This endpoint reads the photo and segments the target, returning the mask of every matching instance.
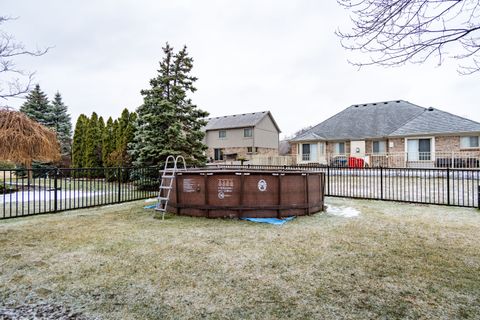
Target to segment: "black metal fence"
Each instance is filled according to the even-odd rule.
[[[325,172],[326,178],[326,196],[381,200],[416,203],[445,205],[465,207],[475,207],[480,208],[479,200],[480,186],[480,170],[474,169],[428,168],[417,169],[413,168],[363,168],[331,167],[308,165],[290,166],[240,165],[221,165],[209,167],[213,168],[238,169],[289,170],[309,170]]]
[[[158,192],[159,176],[158,168],[77,168],[75,169],[30,169],[0,170],[0,219],[25,216],[91,207],[143,199],[156,196]]]
[[[0,170],[0,219],[71,210],[144,199],[157,196],[159,181],[159,168],[82,168],[80,169]],[[311,170],[324,172],[326,176],[325,196],[355,198],[468,207],[480,207],[479,199],[480,187],[480,169],[460,169],[440,168],[424,169],[402,168],[357,168],[306,166],[222,165],[208,167],[218,169]]]

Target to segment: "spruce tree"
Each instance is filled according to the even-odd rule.
[[[77,120],[75,127],[72,146],[72,163],[73,167],[81,168],[84,167],[84,156],[86,144],[86,139],[89,121],[88,117],[82,113]]]
[[[57,138],[61,146],[61,150],[62,158],[70,158],[71,154],[71,143],[72,127],[70,115],[67,112],[67,106],[63,103],[61,95],[58,91],[55,95],[51,105],[53,128],[57,134]]]
[[[193,66],[193,59],[188,55],[186,46],[175,55],[171,46],[167,43],[163,49],[164,57],[160,64],[157,76],[150,81],[151,88],[141,91],[144,101],[142,105],[136,110],[138,115],[133,142],[129,144],[129,153],[133,157],[135,165],[160,165],[168,155],[183,155],[189,164],[200,164],[206,161],[204,153],[206,147],[202,142],[204,135],[201,129],[207,122],[202,119],[208,116],[207,112],[201,110],[194,105],[187,94],[197,91],[193,83],[198,79],[190,74]]]
[[[53,112],[46,95],[41,89],[39,84],[36,84],[33,90],[27,95],[25,103],[20,107],[20,111],[24,113],[32,119],[49,128],[54,128]]]

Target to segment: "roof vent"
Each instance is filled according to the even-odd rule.
[[[396,103],[400,103],[400,100],[397,100]]]
[[[430,107],[426,110],[431,111],[435,110],[434,109],[433,107]]]
[[[373,103],[373,105],[377,105],[377,103]]]
[[[356,108],[360,107],[358,105],[354,105],[355,109]]]
[[[388,102],[384,102],[384,104],[388,104]]]
[[[363,104],[363,106],[367,106],[367,104]]]

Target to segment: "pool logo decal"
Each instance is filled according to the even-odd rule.
[[[263,192],[267,190],[267,182],[264,180],[262,179],[258,181],[258,187],[259,191]]]
[[[218,194],[218,198],[222,200],[226,198],[231,197],[234,189],[234,183],[233,179],[229,178],[230,179],[218,179],[218,184],[217,188]]]

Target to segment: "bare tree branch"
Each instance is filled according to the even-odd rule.
[[[360,67],[374,64],[388,66],[402,65],[407,62],[416,63],[423,63],[433,57],[437,59],[440,66],[445,58],[460,60],[458,71],[462,74],[470,74],[480,71],[480,0],[358,0],[354,2],[350,0],[336,0],[340,5],[351,12],[352,29],[349,33],[338,30],[336,34],[340,37],[342,46],[346,49],[369,54],[369,61],[349,61],[354,65]]]
[[[49,51],[50,47],[44,49],[30,50],[26,49],[23,43],[16,41],[14,37],[0,30],[0,99],[6,100],[10,98],[22,98],[30,90],[35,72],[25,71],[17,67],[13,59],[13,58],[21,56],[41,56]],[[14,20],[15,19],[5,16],[0,16],[0,25],[10,20]]]

